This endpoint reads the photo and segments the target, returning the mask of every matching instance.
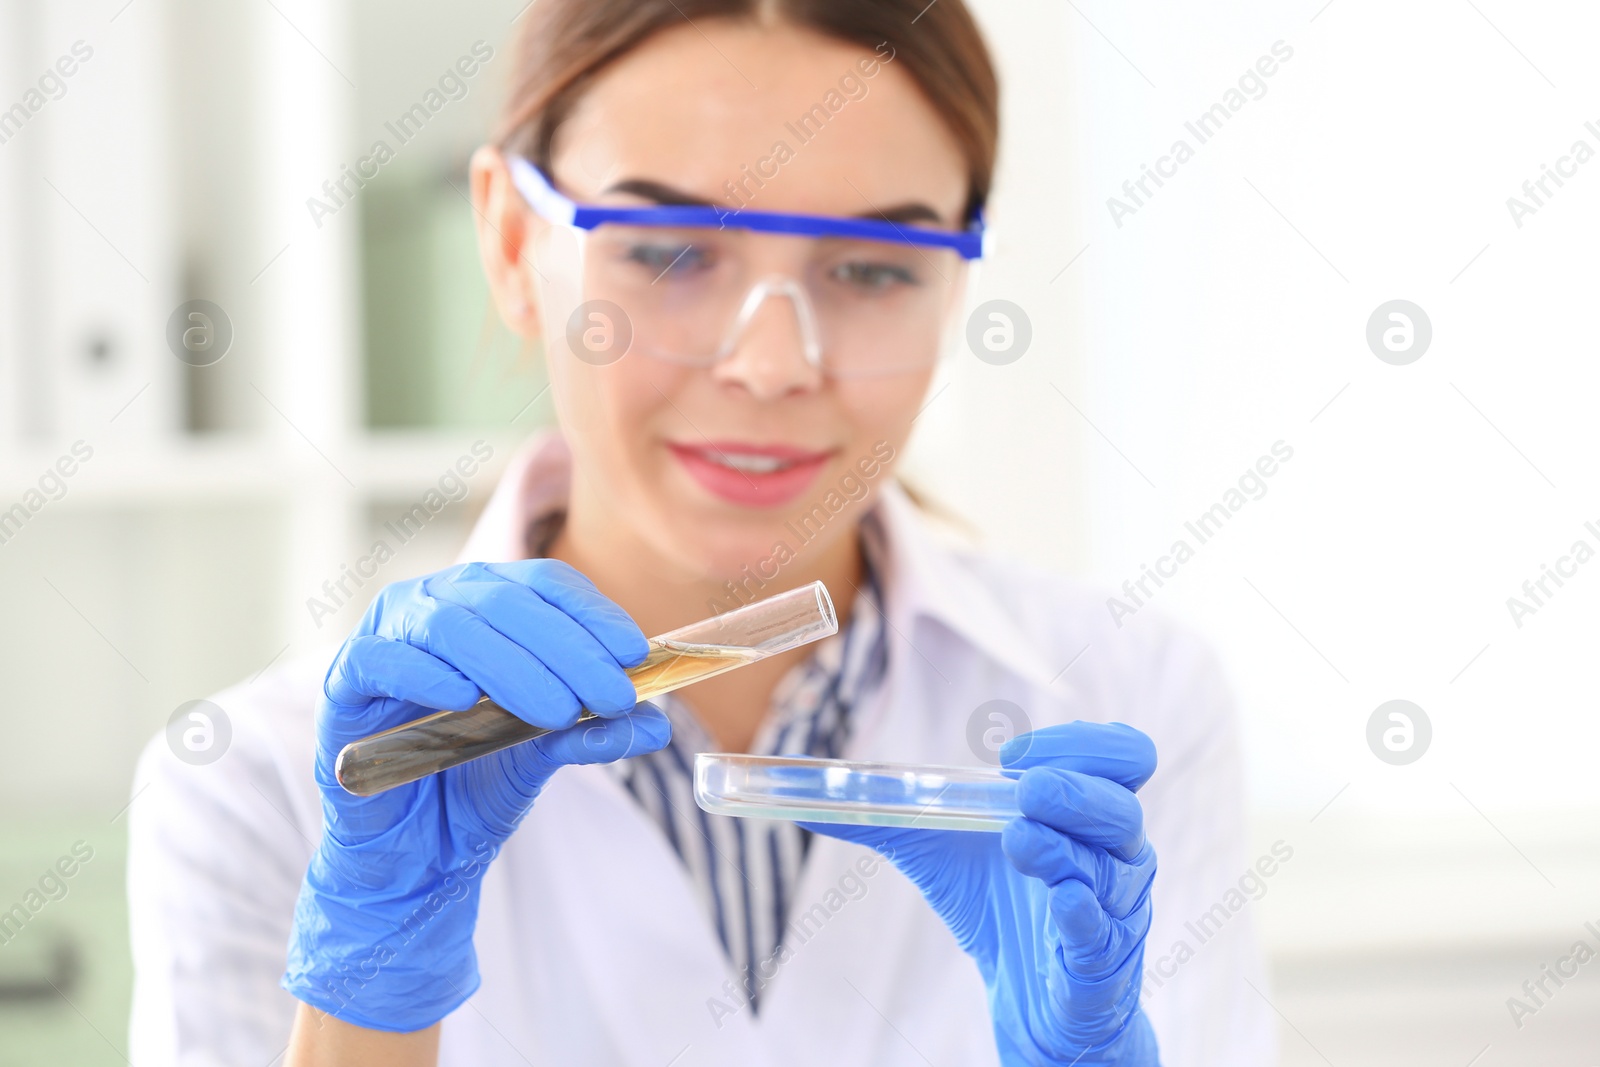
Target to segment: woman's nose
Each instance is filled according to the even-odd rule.
[[[733,340],[732,351],[711,368],[712,377],[720,383],[739,384],[759,400],[777,399],[789,393],[814,390],[822,384],[823,376],[820,366],[812,360],[821,353],[803,293],[792,284],[779,291],[767,290],[761,294],[757,306],[744,316]]]

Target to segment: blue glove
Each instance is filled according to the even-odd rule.
[[[1144,944],[1151,920],[1150,889],[1157,863],[1144,834],[1142,810],[1134,793],[1156,770],[1155,746],[1143,733],[1125,725],[1076,722],[1015,737],[1000,749],[1002,769],[1019,772],[1018,799],[1023,816],[1008,823],[1001,834],[806,823],[808,830],[872,846],[913,881],[976,963],[985,982],[1001,1061],[1007,1065],[1063,1064],[1144,1067],[1160,1063],[1154,1034],[1139,1002]]]
[[[565,764],[607,762],[663,748],[671,735],[667,718],[650,704],[640,705],[623,667],[637,665],[647,655],[647,640],[629,616],[575,569],[560,561],[542,559],[500,564],[469,564],[386,586],[331,664],[316,713],[315,777],[323,798],[324,834],[304,878],[295,913],[283,987],[301,1001],[366,1029],[405,1032],[428,1028],[464,1002],[480,984],[473,939],[482,873],[530,809],[545,783]],[[480,690],[525,721],[558,731],[371,797],[351,796],[334,779],[334,760],[344,744],[441,709],[464,710],[480,699]],[[570,729],[582,706],[608,719]]]

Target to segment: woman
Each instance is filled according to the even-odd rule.
[[[193,773],[152,746],[140,776],[159,788],[133,810],[131,881],[138,974],[133,1045],[148,1062],[441,1063],[1267,1063],[1271,1043],[1248,914],[1190,928],[1245,870],[1233,715],[1209,656],[1189,638],[1153,624],[1116,629],[1093,595],[941,539],[893,476],[978,249],[997,142],[997,87],[983,42],[959,0],[541,0],[526,12],[503,136],[472,159],[472,192],[484,268],[501,315],[515,333],[543,340],[560,431],[534,439],[514,459],[455,568],[384,589],[329,666],[290,668],[216,698],[236,720],[224,773]],[[692,752],[711,749],[973,764],[995,707],[1020,709],[1037,727],[998,750],[1018,779],[1023,814],[1001,834],[800,826],[710,817],[693,806],[686,771]],[[818,578],[833,592],[840,635],[636,707],[624,669],[644,657],[645,636]],[[346,795],[332,777],[332,757],[345,742],[437,709],[466,708],[482,693],[553,734],[370,799]],[[581,706],[606,717],[600,726],[571,727]]]

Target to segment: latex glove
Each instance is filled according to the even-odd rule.
[[[580,573],[561,561],[542,559],[499,564],[467,564],[384,588],[329,667],[316,714],[315,778],[321,792],[325,831],[304,878],[295,914],[283,987],[303,1002],[370,1030],[411,1031],[428,1027],[464,1002],[480,984],[473,940],[482,874],[555,772],[565,764],[606,762],[662,748],[671,736],[667,718],[652,705],[640,704],[623,667],[637,665],[647,655],[647,640],[633,620]],[[609,719],[552,733],[369,798],[350,795],[334,779],[334,760],[346,743],[440,709],[465,710],[478,700],[481,691],[527,722],[554,729],[572,726],[582,706]]]
[[[1155,746],[1144,734],[1126,725],[1076,722],[1017,736],[1000,749],[1002,769],[1020,772],[1018,798],[1023,817],[1010,821],[1001,834],[806,823],[809,830],[875,847],[914,882],[976,963],[985,982],[1002,1063],[1142,1066],[1159,1064],[1154,1034],[1139,1002],[1144,944],[1151,920],[1150,886],[1157,866],[1135,792],[1156,770]]]

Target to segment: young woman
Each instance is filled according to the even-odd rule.
[[[1135,1064],[1268,1063],[1272,1042],[1249,915],[1226,896],[1246,873],[1233,712],[1209,655],[1189,637],[1147,619],[1118,629],[1092,593],[942,538],[893,473],[953,323],[959,330],[967,261],[976,256],[997,146],[997,84],[981,36],[958,0],[539,0],[525,12],[503,136],[474,155],[471,182],[484,270],[506,325],[543,343],[560,430],[532,439],[513,460],[455,568],[384,588],[331,663],[293,665],[216,697],[235,722],[233,746],[217,765],[188,768],[154,744],[141,765],[152,796],[132,809],[130,881],[138,974],[133,1039],[140,1062],[343,1064]],[[1001,834],[830,827],[712,817],[695,807],[688,774],[693,752],[710,749],[958,764],[978,763],[997,707],[1034,724],[997,753],[1019,776],[1020,817]],[[637,706],[624,669],[643,659],[648,635],[817,579],[826,582],[841,616],[838,636]],[[334,782],[331,760],[345,742],[435,710],[469,707],[483,693],[551,734],[388,793],[358,799]],[[601,725],[572,726],[581,706],[606,717]]]

